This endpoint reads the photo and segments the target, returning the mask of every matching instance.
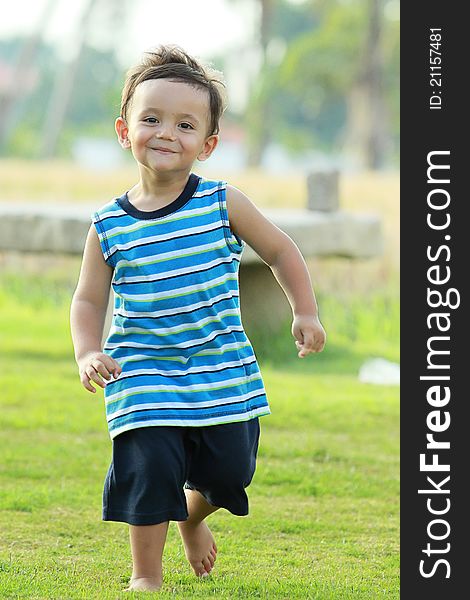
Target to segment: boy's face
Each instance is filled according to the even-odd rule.
[[[126,148],[131,148],[134,157],[140,166],[159,172],[174,173],[190,171],[195,160],[206,160],[215,148],[218,140],[217,134],[208,136],[209,118],[209,96],[207,92],[183,82],[164,79],[151,79],[143,82],[136,87],[129,109],[127,122],[120,117],[116,121],[116,129],[121,145]]]

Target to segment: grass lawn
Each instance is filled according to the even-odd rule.
[[[287,351],[268,354],[254,340],[273,414],[261,419],[262,431],[257,472],[249,491],[251,510],[249,517],[235,517],[223,510],[208,518],[220,549],[213,577],[197,581],[185,560],[174,522],[171,526],[164,556],[165,584],[158,598],[277,598],[356,599],[399,598],[399,529],[398,388],[363,384],[357,381],[357,367],[365,356],[376,354],[398,361],[396,322],[389,330],[384,312],[397,309],[376,301],[365,311],[360,302],[341,314],[338,304],[324,302],[323,320],[329,336],[328,348],[320,355],[298,360],[291,340]],[[123,593],[132,570],[126,524],[101,522],[102,486],[111,455],[101,392],[93,396],[82,389],[77,376],[68,329],[69,290],[54,289],[50,282],[0,277],[0,373],[2,394],[0,402],[0,598],[108,599],[142,597],[140,593]]]

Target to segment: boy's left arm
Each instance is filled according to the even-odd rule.
[[[298,351],[298,356],[302,358],[311,352],[320,352],[324,347],[326,335],[318,316],[318,308],[309,272],[303,256],[294,241],[261,213],[245,194],[233,186],[227,186],[227,207],[231,230],[247,243],[271,269],[276,278],[291,304],[293,315],[292,331]]]

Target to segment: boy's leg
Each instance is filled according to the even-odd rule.
[[[217,548],[213,535],[204,520],[207,516],[216,511],[218,507],[209,504],[202,495],[197,490],[185,489],[187,503],[189,516],[186,521],[178,522],[178,527],[184,544],[186,556],[197,576],[206,576],[212,569],[216,558]]]
[[[103,495],[103,519],[110,521],[123,521],[129,523],[129,532],[133,563],[132,575],[128,590],[157,590],[162,584],[162,555],[170,519],[176,521],[185,519],[188,515],[183,487],[186,477],[186,462],[184,442],[184,432],[182,428],[161,426],[136,428],[122,433],[113,440],[113,458],[106,478]]]
[[[165,522],[153,525],[140,525],[138,526],[130,525],[129,530],[131,549],[133,561],[133,570],[131,580],[127,591],[134,591],[157,590],[161,587],[163,578],[162,575],[162,557],[168,529],[169,522]]]
[[[200,576],[210,572],[213,566],[217,551],[213,535],[204,520],[207,516],[222,507],[237,515],[248,515],[248,500],[245,489],[251,481],[255,470],[259,436],[259,423],[257,418],[244,422],[195,428],[189,433],[193,446],[190,453],[190,467],[185,490],[189,516],[188,520],[177,524],[184,543],[187,557],[195,573]]]

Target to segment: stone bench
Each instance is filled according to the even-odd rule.
[[[381,253],[383,244],[380,220],[377,216],[350,213],[339,210],[337,190],[338,172],[327,173],[312,173],[308,180],[308,209],[262,209],[263,213],[276,225],[292,238],[306,259],[315,256],[335,256],[361,259],[375,257]],[[0,205],[0,251],[45,252],[72,254],[81,254],[90,222],[90,215],[98,206],[82,205],[67,205],[27,203],[7,203],[3,201]],[[269,268],[250,247],[246,246],[242,258],[240,269],[240,283],[243,320],[246,327],[253,327],[262,318],[264,326],[275,327],[290,314],[290,308],[286,298]]]
[[[381,252],[382,237],[378,217],[371,215],[360,215],[339,211],[332,213],[326,213],[297,209],[271,209],[262,211],[270,220],[288,234],[298,245],[304,256],[325,255],[358,258],[366,258],[375,256]],[[10,204],[0,203],[0,250],[10,250],[24,252],[48,252],[70,254],[81,254],[88,229],[90,225],[90,216],[96,206],[62,206],[42,204]],[[251,248],[246,246],[242,259],[242,264],[246,265],[262,261]]]

